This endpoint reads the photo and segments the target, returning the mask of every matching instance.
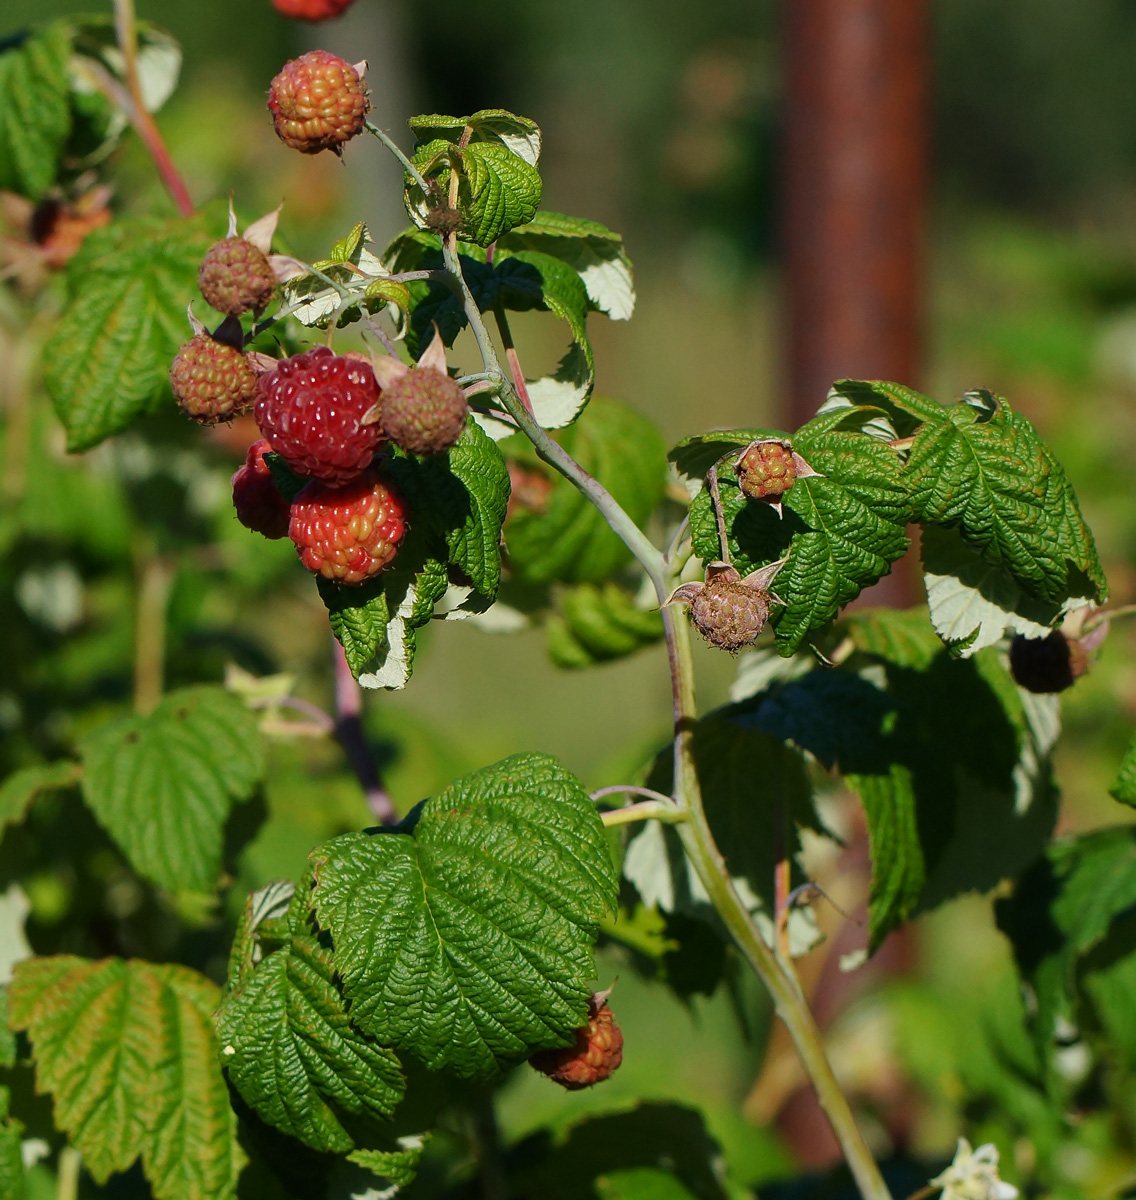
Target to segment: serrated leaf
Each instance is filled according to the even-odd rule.
[[[719,471],[720,492],[733,563],[743,575],[786,556],[789,561],[776,578],[774,591],[786,604],[774,607],[771,619],[780,653],[788,658],[804,643],[809,633],[827,622],[867,586],[877,581],[909,545],[904,530],[910,509],[897,455],[889,446],[857,429],[858,409],[828,413],[811,421],[792,437],[792,446],[819,475],[799,478],[783,498],[783,518],[766,502],[746,499],[731,470]],[[690,526],[695,553],[707,561],[720,558],[717,526],[708,489],[704,488],[690,505]],[[683,447],[701,452],[701,461],[726,438],[717,434],[718,443]]]
[[[349,666],[356,677],[378,654],[386,638],[390,616],[384,577],[380,575],[359,585],[343,585],[319,576],[316,581],[320,596],[327,608],[332,631],[342,646]]]
[[[60,761],[55,763],[24,768],[9,775],[0,786],[0,836],[6,826],[22,822],[33,800],[42,792],[67,788],[77,784],[81,773],[78,764],[70,761]]]
[[[1003,567],[989,562],[967,543],[959,530],[929,525],[922,533],[920,550],[925,572],[924,578],[932,624],[944,642],[956,648],[961,657],[967,657],[988,646],[995,645],[1009,632],[1035,638],[1044,637],[1067,609],[1090,603],[1090,597],[1071,597],[1061,604],[1040,601],[1028,595]]]
[[[916,514],[922,522],[957,528],[965,541],[991,563],[1003,569],[1031,598],[1060,604],[1072,594],[1103,600],[1107,590],[1091,534],[1083,521],[1075,495],[1061,467],[1029,421],[1013,411],[1005,400],[984,391],[967,393],[962,403],[945,410],[947,420],[926,421],[915,436],[904,471]]]
[[[236,1140],[236,1122],[219,1068],[211,1017],[220,995],[214,983],[186,967],[110,959],[97,962],[69,956],[29,960],[18,967],[10,994],[12,1026],[27,1032],[34,1049],[38,1090],[53,1094],[55,1121],[82,1154],[84,1166],[101,1185],[113,1174],[127,1169],[140,1155],[156,1200],[223,1200],[234,1195],[243,1157]]]
[[[1123,757],[1115,780],[1110,789],[1110,795],[1119,802],[1132,806],[1136,806],[1136,737],[1134,737]]]
[[[263,751],[255,718],[240,700],[219,687],[197,686],[169,693],[149,715],[127,718],[99,727],[79,744],[84,771],[82,784],[85,801],[140,875],[171,891],[211,891],[221,871],[224,826],[233,803],[248,798],[264,774]]]
[[[356,1144],[336,1114],[336,1110],[385,1118],[392,1114],[403,1096],[404,1084],[397,1056],[360,1033],[352,1024],[335,980],[331,952],[306,932],[294,932],[287,945],[269,954],[227,998],[217,1017],[222,1060],[235,1087],[263,1120],[320,1152],[341,1154],[353,1149]]]
[[[601,821],[581,784],[549,756],[522,753],[467,776],[425,803],[413,825],[394,832],[346,834],[313,851],[315,909],[320,925],[332,934],[335,960],[355,1024],[382,1043],[411,1052],[432,1069],[447,1068],[466,1078],[487,1078],[539,1048],[569,1044],[572,1031],[584,1022],[594,968],[591,951],[601,917],[615,905],[616,882]]]
[[[67,26],[59,21],[37,34],[9,44],[0,54],[0,189],[9,190],[38,201],[56,181],[62,156],[71,128],[71,115],[68,99],[68,64],[71,49]]]
[[[497,142],[511,150],[533,166],[537,162],[541,148],[541,132],[535,122],[502,109],[484,109],[464,118],[434,114],[414,117],[407,122],[418,138],[418,146],[437,141],[457,144],[468,124],[470,131],[469,140],[473,142],[484,141]]]
[[[506,528],[506,544],[510,565],[517,575],[528,582],[597,582],[607,578],[630,559],[630,553],[587,499],[568,481],[557,475],[551,477],[547,501],[539,511],[517,507]],[[661,500],[665,489],[664,445],[654,425],[636,411],[617,401],[597,397],[592,400],[587,419],[563,432],[558,440],[580,465],[603,484],[638,525],[644,523]],[[537,471],[542,470],[526,442],[515,436],[502,446],[505,453]]]
[[[394,1150],[367,1149],[357,1150],[347,1155],[348,1161],[362,1167],[388,1183],[392,1197],[413,1182],[417,1174],[418,1166],[430,1135],[426,1133],[415,1135],[407,1135],[397,1139],[398,1149]]]
[[[25,1180],[22,1153],[22,1124],[10,1116],[10,1090],[5,1086],[0,1086],[0,1195],[11,1200],[25,1200]]]
[[[638,607],[633,596],[613,580],[602,585],[582,584],[560,590],[557,597],[557,612],[549,619],[546,628],[548,650],[553,663],[564,668],[582,667],[627,656],[663,637],[662,620],[657,610],[648,611]]]
[[[464,172],[469,191],[468,204],[460,202],[465,219],[462,232],[468,239],[481,246],[489,246],[501,235],[531,220],[539,207],[541,195],[541,178],[535,166],[508,147],[487,142],[473,142],[462,153]]]
[[[789,434],[775,430],[743,429],[719,431],[689,436],[678,443],[668,454],[668,462],[672,465],[680,484],[692,500],[697,496],[704,486],[708,471],[725,457],[732,454],[753,441],[766,438],[789,440]]]
[[[167,394],[169,366],[179,346],[190,338],[185,319],[186,302],[195,294],[198,263],[215,239],[212,218],[200,213],[193,218],[162,221],[145,218],[121,221],[91,234],[66,270],[68,302],[44,350],[45,385],[67,433],[69,451],[86,450],[125,428]]]

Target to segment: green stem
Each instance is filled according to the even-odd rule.
[[[70,1146],[65,1146],[60,1152],[58,1159],[56,1193],[57,1200],[76,1200],[79,1190],[81,1158],[80,1152]]]
[[[665,802],[648,800],[602,813],[602,820],[605,827],[613,827],[653,819],[665,824],[679,824],[687,820],[687,815],[669,799]]]

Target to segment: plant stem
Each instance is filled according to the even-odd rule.
[[[689,624],[670,606],[661,609],[671,674],[674,724],[674,800],[685,820],[677,826],[685,850],[713,904],[736,943],[770,993],[776,1011],[788,1029],[864,1200],[892,1200],[825,1054],[820,1032],[801,992],[765,941],[737,892],[726,863],[717,846],[703,807],[692,744],[696,715]],[[504,382],[500,394],[502,403],[543,459],[573,483],[598,510],[644,568],[662,603],[676,582],[663,557],[611,495],[548,435],[521,401],[515,388]],[[463,277],[456,249],[456,235],[443,237],[443,259],[477,342],[487,371],[500,371],[499,360],[476,303]]]
[[[624,794],[635,794],[667,804],[673,804],[673,799],[649,788],[637,785],[614,785],[599,789],[591,793],[590,797],[594,802],[611,795]]]
[[[160,701],[164,690],[164,663],[166,635],[166,612],[169,594],[176,572],[169,561],[161,555],[142,555],[137,560],[137,587],[134,658],[134,702],[136,711],[143,716],[150,713]]]
[[[503,306],[499,303],[495,308],[494,313],[517,394],[528,413],[534,412],[516,350],[509,323]]]
[[[715,515],[719,541],[720,557],[721,561],[729,563],[731,559],[728,539],[721,499],[716,464],[708,470],[707,479]]]
[[[361,720],[362,706],[361,690],[352,673],[340,644],[333,638],[336,714],[333,732],[343,748],[349,763],[361,785],[371,812],[382,826],[397,824],[398,817],[391,798],[382,783],[377,766],[366,739]]]
[[[648,800],[604,812],[601,818],[605,827],[613,827],[652,819],[664,824],[679,824],[687,820],[687,815],[670,800],[661,801]]]
[[[70,1146],[64,1146],[58,1157],[56,1193],[57,1200],[77,1200],[79,1190],[81,1159],[79,1151]]]
[[[334,735],[336,726],[335,720],[327,713],[316,705],[299,697],[288,696],[278,697],[259,697],[246,702],[252,709],[273,708],[288,708],[306,715],[314,726],[319,728],[326,735]]]
[[[114,0],[116,35],[119,49],[123,57],[127,88],[130,103],[125,107],[132,124],[145,146],[166,188],[182,216],[187,217],[194,213],[194,205],[184,182],[167,150],[157,125],[144,103],[137,66],[137,35],[133,0]]]

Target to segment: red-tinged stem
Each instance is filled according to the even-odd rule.
[[[398,816],[391,798],[382,783],[377,766],[366,739],[362,724],[362,694],[339,643],[333,639],[333,651],[335,666],[335,687],[336,715],[334,733],[362,787],[370,810],[381,825],[397,824]]]
[[[503,307],[499,305],[493,310],[502,341],[516,393],[527,411],[533,413],[531,400],[528,393],[522,368],[516,350],[509,323]]]
[[[169,154],[156,123],[144,104],[137,66],[137,39],[134,0],[114,0],[116,33],[119,48],[123,57],[129,103],[123,105],[131,122],[146,148],[169,194],[183,217],[191,216],[196,210],[184,181]]]

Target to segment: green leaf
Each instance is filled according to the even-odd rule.
[[[1123,757],[1115,780],[1110,790],[1110,795],[1119,802],[1132,806],[1136,806],[1136,737],[1134,737]]]
[[[547,501],[540,510],[519,508],[512,515],[505,533],[509,564],[519,577],[529,582],[599,582],[610,576],[630,559],[630,553],[592,505],[565,478],[551,475]],[[636,523],[642,525],[661,501],[665,490],[664,446],[654,424],[634,410],[614,400],[594,398],[587,420],[566,430],[557,438],[567,451],[614,496]],[[516,435],[501,446],[506,455],[539,472],[543,470],[526,442]]]
[[[663,629],[659,613],[638,607],[633,596],[615,582],[609,581],[602,585],[584,584],[562,589],[557,596],[557,613],[550,617],[546,626],[548,652],[553,662],[562,668],[576,668],[623,657],[663,638]]]
[[[1003,569],[1029,597],[1058,604],[1072,595],[1087,595],[1098,601],[1106,596],[1106,586],[1091,534],[1085,525],[1075,495],[1059,463],[1026,418],[1014,412],[1005,400],[982,390],[965,394],[962,403],[945,410],[946,420],[926,421],[915,436],[904,472],[917,516],[922,522],[957,528],[965,541],[990,563]]]
[[[0,52],[0,187],[38,201],[56,181],[65,145],[71,130],[71,115],[68,99],[68,67],[71,50],[67,26],[56,22],[39,34],[9,43]]]
[[[22,1155],[22,1124],[10,1117],[10,1090],[5,1086],[0,1086],[0,1195],[9,1200],[25,1200],[25,1179]]]
[[[898,458],[889,446],[855,428],[862,411],[850,408],[817,417],[792,436],[792,446],[819,475],[799,478],[785,496],[783,518],[766,502],[747,499],[738,487],[732,470],[719,470],[720,493],[733,562],[742,575],[785,556],[789,559],[772,586],[785,605],[774,607],[771,619],[780,653],[788,658],[804,643],[810,631],[823,625],[865,588],[888,572],[890,563],[902,556],[908,544],[904,529],[910,510]],[[690,512],[691,533],[696,554],[708,561],[720,558],[717,526],[708,489],[704,488],[693,500]],[[728,435],[711,435],[717,440],[697,447],[704,460]],[[688,471],[695,446],[689,440],[682,446]],[[745,430],[736,435],[741,446]]]
[[[385,1181],[395,1190],[389,1194],[393,1196],[401,1189],[409,1186],[416,1177],[419,1163],[430,1135],[426,1134],[407,1135],[397,1139],[399,1150],[362,1149],[346,1155],[349,1161],[364,1168]]]
[[[382,1043],[411,1052],[432,1069],[447,1068],[466,1078],[486,1078],[540,1048],[570,1044],[572,1031],[584,1022],[594,969],[591,950],[601,917],[615,905],[616,882],[601,821],[581,784],[547,755],[518,754],[461,779],[422,806],[415,821],[390,832],[344,834],[312,852],[315,876],[314,905],[320,925],[332,934],[335,962],[356,1025]]]
[[[232,1083],[263,1120],[320,1152],[343,1154],[356,1144],[337,1116],[335,1107],[352,1114],[388,1118],[402,1099],[404,1084],[397,1056],[358,1031],[347,1015],[344,999],[336,984],[331,952],[306,930],[296,929],[285,946],[267,955],[226,999],[217,1017],[222,1059]]]
[[[0,786],[0,836],[6,826],[22,822],[33,800],[42,792],[63,789],[73,786],[79,781],[81,771],[77,762],[59,761],[55,763],[24,768],[9,775]]]
[[[1106,940],[1113,922],[1136,907],[1136,831],[1129,827],[1098,830],[1052,844],[1045,857],[1020,879],[1012,897],[997,901],[995,908],[999,928],[1011,939],[1020,973],[1033,987],[1036,997],[1035,1036],[1041,1048],[1051,1048],[1056,1019],[1073,1017],[1077,963]],[[1050,1082],[1057,1084],[1050,1054],[1044,1056],[1050,1063]]]
[[[595,1185],[600,1200],[695,1200],[694,1194],[675,1176],[659,1168],[645,1167],[622,1170],[597,1177]]]
[[[233,802],[248,798],[264,774],[264,759],[256,719],[241,701],[220,687],[196,686],[169,693],[149,715],[126,718],[98,728],[79,743],[84,770],[82,785],[85,801],[138,872],[170,891],[209,891],[215,887],[221,870],[224,826]]]
[[[140,1156],[156,1200],[223,1200],[234,1195],[243,1158],[236,1139],[236,1122],[217,1061],[217,1047],[210,1017],[220,997],[215,984],[185,967],[112,959],[95,962],[70,956],[33,959],[18,965],[10,994],[12,1026],[27,1032],[34,1048],[37,1090],[53,1094],[55,1121],[83,1156],[83,1164],[99,1185],[130,1166]]]
[[[215,220],[206,212],[191,218],[163,221],[147,218],[123,220],[91,234],[66,270],[67,304],[43,352],[46,387],[67,433],[69,451],[86,450],[127,427],[139,416],[153,409],[168,392],[168,370],[179,346],[190,338],[185,315],[187,302],[196,294],[196,275],[201,258],[215,240]]]
[[[382,575],[358,585],[342,585],[318,575],[316,582],[320,596],[327,608],[332,631],[343,647],[348,664],[356,677],[378,654],[385,640],[390,616],[384,579]]]
[[[842,618],[841,627],[859,651],[879,657],[900,667],[911,667],[921,671],[927,669],[941,651],[942,644],[929,622],[927,610],[921,606],[905,610],[882,608],[862,608]]]
[[[417,136],[419,146],[436,140],[457,144],[468,124],[471,142],[495,142],[506,147],[532,165],[537,162],[541,148],[541,132],[535,122],[502,109],[480,110],[469,117],[456,117],[433,114],[411,118],[407,123]]]
[[[459,193],[459,204],[464,215],[463,235],[479,246],[489,246],[501,235],[531,220],[539,207],[541,196],[541,179],[536,167],[506,146],[485,142],[473,142],[461,153],[465,178]],[[463,195],[468,184],[468,202]]]

